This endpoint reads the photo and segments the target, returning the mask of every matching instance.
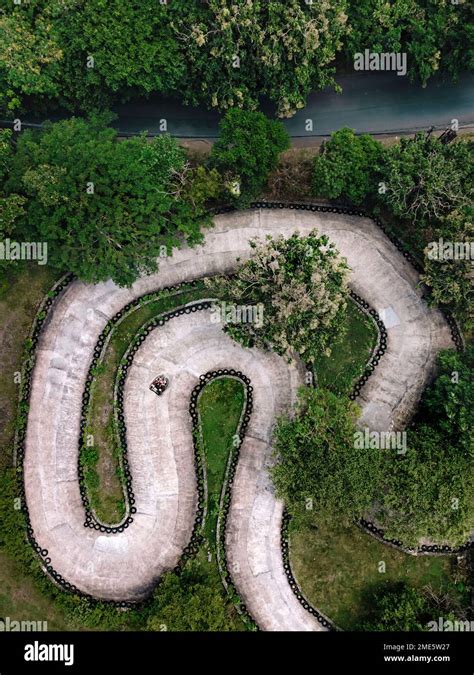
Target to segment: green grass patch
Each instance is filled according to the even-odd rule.
[[[244,386],[240,381],[233,378],[228,377],[214,380],[205,387],[199,399],[198,406],[203,441],[203,449],[206,460],[208,492],[208,510],[205,531],[207,537],[215,554],[215,544],[218,510],[227,461],[234,437],[237,431],[245,400]]]
[[[11,464],[14,432],[18,401],[18,384],[14,376],[21,371],[24,347],[39,305],[58,277],[57,273],[46,266],[39,266],[35,263],[13,263],[0,271],[0,350],[1,354],[0,369],[0,469]]]
[[[290,551],[293,571],[307,599],[344,630],[354,630],[366,611],[370,592],[376,585],[401,581],[419,589],[429,586],[437,594],[450,593],[461,603],[466,603],[466,586],[464,582],[453,583],[453,569],[456,564],[456,556],[411,556],[384,544],[364,532],[355,525],[343,526],[335,520],[324,522],[309,521],[304,525],[290,524]],[[381,563],[385,563],[385,573],[380,572]]]
[[[330,356],[322,356],[315,364],[315,370],[317,378],[318,386],[328,389],[337,394],[348,394],[358,379],[362,374],[376,344],[377,340],[377,329],[373,321],[365,314],[359,311],[354,302],[349,302],[345,319],[345,332],[341,340],[334,345]]]

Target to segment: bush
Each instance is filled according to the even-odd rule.
[[[380,168],[384,150],[382,145],[367,134],[356,136],[352,130],[345,128],[332,134],[330,139],[323,147],[322,153],[315,157],[312,180],[312,191],[313,195],[330,199],[347,199],[356,205],[360,205],[371,199],[376,195],[380,176]]]
[[[210,166],[218,170],[226,184],[230,201],[237,206],[246,206],[261,193],[264,188],[270,172],[276,168],[279,154],[290,146],[289,136],[280,122],[267,119],[262,113],[243,111],[236,108],[228,111],[220,124],[220,135],[213,147],[210,159]]]
[[[199,632],[236,630],[219,581],[212,581],[208,575],[200,569],[197,563],[190,561],[179,575],[172,573],[165,574],[155,591],[147,609],[146,629],[153,631],[190,631]]]
[[[421,132],[412,139],[403,138],[387,150],[383,169],[387,190],[382,200],[395,215],[426,226],[442,219],[451,211],[471,204],[474,191],[474,162],[471,150],[473,144],[460,141],[444,144],[434,136],[427,136]]]
[[[331,346],[342,334],[348,294],[348,267],[326,236],[319,237],[314,229],[307,237],[301,237],[297,232],[288,238],[268,236],[265,242],[255,240],[250,242],[252,253],[250,259],[238,268],[234,277],[221,279],[214,288],[219,296],[229,301],[231,305],[261,307],[262,315],[259,320],[238,322],[224,319],[225,329],[232,337],[246,346],[255,346],[265,349],[271,349],[290,358],[293,351],[297,352],[306,363],[313,363],[321,353],[329,354]]]
[[[309,508],[317,513],[318,517],[329,516],[336,517],[346,523],[362,516],[371,505],[378,487],[380,462],[378,451],[356,448],[354,442],[354,434],[356,430],[357,406],[344,397],[339,397],[324,389],[302,389],[293,416],[279,418],[274,435],[275,456],[278,462],[271,472],[279,496],[283,498],[291,512],[300,513]]]
[[[428,631],[428,623],[435,615],[435,611],[424,594],[415,588],[411,588],[401,581],[400,583],[382,584],[373,589],[366,599],[367,606],[370,608],[365,619],[361,621],[359,631]]]
[[[454,211],[446,217],[434,231],[433,239],[424,250],[424,273],[420,279],[430,287],[432,292],[428,302],[432,304],[448,308],[463,325],[467,332],[473,327],[473,293],[472,258],[467,257],[463,259],[445,259],[439,256],[439,245],[462,243],[470,248],[474,239],[474,209],[467,209],[463,211]]]
[[[453,350],[445,350],[439,353],[437,362],[438,368],[437,378],[424,394],[422,405],[422,412],[427,420],[441,432],[452,447],[457,447],[463,450],[465,456],[474,458],[474,428],[472,424],[472,412],[474,408],[474,345],[470,344],[464,353],[459,353]]]

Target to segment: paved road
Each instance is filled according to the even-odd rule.
[[[252,420],[236,473],[226,538],[227,551],[236,587],[263,630],[320,630],[320,624],[297,603],[284,574],[280,548],[280,529],[283,506],[275,497],[267,469],[271,453],[271,429],[275,416],[293,401],[301,378],[301,371],[274,355],[244,349],[232,342],[204,312],[172,320],[165,328],[158,328],[145,340],[129,372],[124,397],[129,455],[138,511],[131,526],[121,534],[107,535],[83,527],[84,513],[79,491],[77,468],[78,442],[82,395],[94,345],[107,320],[134,298],[177,282],[236,269],[236,258],[250,255],[249,239],[269,233],[288,235],[297,230],[306,233],[314,227],[329,235],[352,267],[352,287],[385,317],[389,346],[378,367],[361,392],[362,423],[377,431],[403,427],[433,370],[437,351],[451,345],[449,330],[440,312],[427,307],[418,288],[418,274],[370,219],[331,214],[267,209],[234,213],[215,218],[215,227],[207,233],[204,245],[195,250],[183,249],[162,263],[159,273],[138,280],[131,289],[119,289],[112,282],[91,286],[75,281],[57,301],[41,336],[33,378],[25,453],[25,490],[32,525],[38,543],[49,551],[53,567],[81,590],[106,599],[140,599],[164,570],[174,566],[190,535],[196,506],[196,494],[188,404],[189,394],[203,372],[221,367],[241,369],[251,379],[255,390]],[[171,384],[162,400],[147,391],[150,380],[161,370],[171,373]]]
[[[425,89],[410,83],[407,78],[385,73],[359,73],[337,77],[343,89],[343,94],[337,94],[331,89],[311,94],[306,107],[284,123],[293,138],[308,138],[327,135],[344,126],[349,126],[357,132],[367,132],[377,134],[413,131],[430,127],[445,128],[456,118],[461,126],[474,126],[474,75],[464,74],[457,83],[440,83],[433,78]],[[125,134],[134,134],[145,131],[155,134],[160,133],[160,120],[166,119],[168,132],[179,138],[213,139],[217,137],[220,115],[203,107],[191,108],[176,102],[154,97],[149,100],[142,99],[117,106],[116,111],[119,117],[116,126]],[[267,114],[272,115],[272,108],[263,102],[262,108]],[[37,123],[41,121],[27,115],[24,120]],[[307,130],[306,124],[308,119],[312,120],[313,130]]]
[[[343,89],[342,94],[337,94],[331,89],[311,94],[306,107],[284,123],[289,133],[294,138],[302,137],[325,136],[342,127],[348,126],[357,132],[386,133],[428,128],[432,125],[444,128],[457,118],[460,125],[474,124],[474,75],[464,75],[457,84],[431,81],[425,89],[410,83],[407,78],[385,73],[364,73],[337,78]],[[202,107],[193,109],[156,98],[149,101],[131,102],[117,107],[118,119],[117,126],[122,132],[134,133],[141,131],[159,132],[159,119],[167,119],[169,132],[181,138],[215,138],[218,134],[219,115]],[[313,130],[307,131],[306,125],[308,119],[312,120]],[[271,115],[271,109],[263,104],[264,111]]]

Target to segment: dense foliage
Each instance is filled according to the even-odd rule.
[[[237,3],[230,0],[210,0],[206,4],[196,0],[186,0],[186,8],[178,12],[176,23],[176,34],[182,48],[186,53],[188,72],[184,99],[193,103],[204,102],[222,110],[235,106],[255,109],[258,105],[260,96],[265,95],[275,102],[279,116],[290,116],[305,105],[306,99],[311,90],[334,84],[332,64],[346,30],[345,0],[336,0],[313,3],[303,3],[299,0],[287,0],[283,2],[268,2],[261,0]]]
[[[424,273],[421,280],[431,288],[430,303],[449,308],[461,322],[468,332],[473,326],[474,289],[473,280],[473,264],[472,257],[452,258],[440,255],[439,248],[445,245],[461,245],[472,248],[474,239],[474,208],[468,208],[454,211],[441,221],[434,230],[432,240],[424,250]],[[434,256],[433,246],[438,246]]]
[[[276,427],[274,438],[275,451],[278,462],[271,473],[278,492],[293,513],[311,510],[323,516],[332,516],[343,522],[348,522],[363,515],[371,505],[379,477],[380,461],[378,451],[354,447],[355,424],[357,416],[357,407],[344,397],[339,397],[328,391],[321,388],[302,390],[293,416],[280,418]]]
[[[16,224],[21,217],[25,214],[24,206],[25,202],[25,198],[16,194],[11,194],[7,195],[4,190],[5,181],[10,170],[13,158],[12,132],[9,130],[0,130],[0,241],[14,234]],[[4,262],[0,262],[1,267]]]
[[[474,522],[474,486],[472,461],[465,458],[459,448],[454,445],[449,445],[449,440],[433,427],[426,424],[409,433],[409,446],[405,455],[399,455],[391,460],[387,467],[386,490],[381,493],[380,508],[377,517],[386,528],[389,536],[397,538],[410,545],[417,545],[420,540],[425,537],[432,541],[457,545],[465,543],[468,539]]]
[[[345,128],[332,134],[330,140],[324,144],[322,153],[315,157],[312,178],[312,193],[316,196],[332,199],[346,199],[357,205],[363,204],[376,192],[383,154],[383,146],[367,134],[356,136],[352,130]]]
[[[425,593],[404,583],[398,583],[377,585],[366,599],[368,610],[365,617],[361,622],[359,630],[364,631],[395,631],[399,632],[416,631],[429,631],[428,622],[438,619],[440,611]],[[447,620],[455,617],[443,612],[442,617]]]
[[[473,434],[472,421],[474,367],[472,346],[461,355],[451,351],[442,352],[439,357],[439,376],[427,391],[421,405],[420,417],[416,425],[408,431],[408,449],[406,455],[398,455],[388,464],[384,488],[379,495],[380,512],[378,516],[388,528],[390,535],[412,544],[425,537],[437,542],[447,542],[451,544],[461,544],[468,540],[474,521],[474,499]]]
[[[351,59],[355,53],[368,49],[372,52],[403,52],[407,54],[408,73],[411,79],[420,81],[424,86],[429,78],[438,73],[454,77],[466,70],[474,68],[473,51],[466,47],[473,41],[474,21],[472,5],[468,2],[452,2],[448,0],[397,0],[390,2],[383,0],[351,0],[348,4],[348,23],[350,30],[345,47],[347,59]]]
[[[473,325],[472,303],[473,295],[472,257],[468,250],[473,238],[474,155],[472,142],[459,138],[455,142],[445,143],[433,135],[419,133],[413,138],[404,138],[387,148],[368,135],[357,136],[349,129],[341,129],[333,134],[314,159],[311,177],[311,192],[313,196],[350,202],[355,205],[362,205],[378,215],[382,214],[396,233],[420,259],[424,258],[424,273],[421,280],[432,290],[428,302],[450,310],[468,331]],[[465,257],[443,255],[442,250],[445,246],[465,245],[466,251]]]
[[[396,454],[360,447],[354,440],[356,409],[350,402],[321,388],[302,391],[297,405],[291,416],[281,418],[276,428],[274,441],[278,462],[272,473],[275,485],[293,513],[301,514],[308,499],[318,516],[348,520],[370,515],[385,528],[387,536],[416,547],[422,539],[452,545],[464,544],[468,539],[474,523],[474,434],[471,420],[474,394],[474,370],[473,347],[462,354],[452,351],[441,352],[438,362],[438,376],[425,393],[415,426],[408,428],[407,450]]]
[[[230,616],[230,610],[225,601],[224,591],[220,584],[220,580],[211,582],[197,563],[189,562],[180,575],[173,573],[165,574],[150,602],[149,615],[146,625],[147,630],[158,631],[187,631],[202,632],[217,631],[221,632],[235,629]]]
[[[195,178],[202,184],[203,172],[188,170],[183,151],[170,136],[161,136],[149,142],[143,137],[119,142],[113,129],[105,127],[101,120],[72,119],[54,124],[41,133],[23,132],[19,138],[6,186],[7,194],[21,196],[25,201],[25,215],[18,220],[17,234],[30,241],[48,241],[49,264],[60,270],[71,271],[85,281],[96,282],[111,278],[120,285],[130,285],[140,273],[148,273],[157,269],[157,257],[185,240],[192,244],[200,240],[200,227],[205,221],[202,190],[192,186]],[[204,185],[213,193],[216,187],[216,175],[204,173],[211,182]]]
[[[474,427],[472,423],[472,415],[474,408],[474,347],[471,343],[462,354],[448,349],[439,353],[438,360],[438,371],[437,378],[425,393],[421,413],[449,440],[451,445],[463,449],[465,456],[474,458]]]
[[[397,216],[426,225],[444,217],[451,211],[471,204],[474,193],[474,160],[471,143],[459,142],[444,144],[436,137],[418,133],[414,139],[403,138],[386,151],[385,160],[385,178],[387,185],[385,200],[392,212]]]
[[[265,241],[254,240],[250,242],[252,257],[238,268],[234,277],[221,279],[218,285],[219,297],[223,297],[235,306],[262,306],[263,316],[261,321],[225,322],[225,329],[231,336],[246,346],[257,346],[264,349],[271,348],[279,354],[290,356],[294,349],[307,363],[313,363],[320,353],[329,354],[331,346],[341,334],[348,295],[348,266],[326,236],[321,236],[314,230],[304,237],[295,233],[288,238],[268,236]]]
[[[473,36],[472,8],[468,2],[451,3],[446,0],[400,0],[390,3],[383,0],[321,0],[312,3],[301,0],[241,0],[189,0],[125,2],[118,0],[31,0],[15,3],[10,0],[0,0],[0,41],[7,46],[0,54],[0,107],[10,114],[29,107],[33,96],[35,110],[60,102],[71,110],[87,112],[133,95],[172,94],[192,104],[200,103],[223,110],[234,107],[257,108],[262,95],[274,102],[279,116],[290,116],[303,107],[310,91],[333,86],[336,62],[347,68],[353,68],[354,54],[367,48],[372,51],[407,52],[410,77],[424,83],[437,71],[452,76],[473,66],[472,50],[468,48]]]
[[[224,181],[230,201],[237,206],[246,206],[262,192],[270,173],[277,165],[279,153],[287,149],[290,144],[289,136],[280,122],[269,120],[263,113],[233,109],[226,113],[220,124],[220,135],[213,147],[209,165],[218,170]]]

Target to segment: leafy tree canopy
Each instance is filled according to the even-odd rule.
[[[399,455],[386,466],[385,489],[380,492],[379,512],[377,518],[386,527],[389,538],[397,538],[409,545],[419,545],[420,539],[427,538],[436,543],[446,543],[452,545],[464,544],[469,538],[474,520],[474,484],[472,460],[466,457],[458,446],[450,444],[450,440],[434,427],[427,424],[422,424],[408,434],[408,449],[405,455]]]
[[[472,151],[472,144],[461,141],[444,144],[436,137],[418,133],[414,139],[403,138],[388,149],[385,155],[385,178],[387,185],[385,201],[395,215],[420,223],[426,224],[441,219],[451,211],[471,204],[474,191],[474,160]]]
[[[25,214],[24,204],[26,200],[19,195],[13,194],[6,196],[4,192],[4,186],[5,180],[10,170],[14,154],[12,140],[12,133],[10,129],[0,130],[0,241],[14,234],[16,222]],[[0,260],[0,268],[8,264]]]
[[[450,440],[452,445],[463,449],[466,455],[474,458],[474,428],[472,422],[472,415],[474,408],[474,347],[471,343],[464,352],[460,353],[453,350],[443,350],[438,357],[438,374],[433,384],[426,390],[423,400],[422,410],[437,428]]]
[[[24,132],[19,138],[7,186],[8,193],[20,195],[27,199],[26,214],[18,226],[19,233],[30,240],[42,239],[48,242],[49,263],[58,269],[71,271],[87,282],[97,282],[111,278],[120,285],[130,285],[140,273],[148,273],[157,269],[157,257],[186,240],[192,244],[200,240],[200,226],[202,222],[177,194],[183,189],[180,177],[185,170],[184,152],[170,136],[161,136],[150,142],[144,137],[119,142],[113,129],[104,127],[102,118],[89,121],[73,119],[52,125],[42,133]]]
[[[0,42],[2,46],[0,53],[0,108],[10,113],[20,108],[23,98],[27,96],[47,97],[52,98],[58,96],[60,88],[61,64],[63,50],[54,33],[54,25],[60,14],[62,4],[61,0],[31,0],[27,3],[15,4],[10,0],[0,0]]]
[[[281,418],[277,424],[274,437],[275,452],[278,462],[272,471],[273,479],[279,495],[284,498],[291,512],[299,513],[308,507],[323,515],[327,514],[347,522],[364,514],[371,504],[378,484],[380,464],[379,451],[354,448],[354,434],[356,430],[357,406],[345,398],[339,397],[324,389],[303,389],[300,393],[294,416]]]
[[[473,326],[473,269],[471,257],[452,257],[440,255],[439,247],[447,245],[471,247],[474,240],[474,210],[472,207],[451,212],[448,216],[442,219],[433,231],[433,236],[424,251],[424,273],[420,279],[431,288],[432,294],[430,298],[431,304],[448,307],[468,332]],[[463,249],[463,254],[467,249]],[[433,246],[437,247],[434,251]]]
[[[289,137],[281,122],[270,120],[259,112],[243,111],[236,108],[228,111],[220,123],[220,135],[213,147],[210,159],[210,165],[218,170],[225,180],[231,201],[239,206],[246,206],[259,195],[265,186],[269,173],[276,168],[279,153],[287,149],[290,144]]]
[[[314,230],[303,238],[296,232],[288,238],[268,236],[264,242],[256,240],[250,242],[252,254],[249,260],[241,265],[233,278],[222,279],[218,285],[219,297],[223,297],[235,305],[262,305],[262,321],[226,322],[225,329],[234,338],[245,345],[271,348],[279,354],[290,357],[294,349],[307,363],[313,363],[320,353],[330,354],[330,347],[341,334],[348,293],[348,267],[326,236],[321,236]]]
[[[407,52],[410,77],[424,83],[437,71],[453,76],[474,66],[473,53],[469,48],[473,38],[472,6],[467,2],[452,3],[447,0],[319,0],[311,3],[301,0],[206,0],[188,0],[125,2],[118,0],[24,0],[17,5],[11,0],[0,0],[0,40],[7,46],[0,56],[0,106],[9,113],[25,108],[32,95],[36,112],[42,102],[61,103],[73,111],[87,113],[136,94],[147,95],[155,92],[178,96],[187,103],[206,105],[223,111],[233,107],[257,109],[262,95],[274,102],[279,117],[289,117],[305,105],[309,92],[329,86],[339,87],[334,80],[336,59],[343,50],[347,62],[352,65],[354,53],[365,50]]]
[[[474,68],[474,54],[467,46],[472,43],[474,26],[472,5],[468,2],[455,3],[443,0],[398,0],[394,3],[383,0],[349,0],[348,5],[348,16],[349,34],[345,45],[345,49],[348,60],[352,61],[355,53],[368,49],[373,52],[406,52],[409,77],[425,85],[429,78],[438,73],[455,77],[460,73]]]
[[[315,157],[312,180],[312,191],[314,195],[330,199],[336,199],[340,198],[349,199],[355,206],[367,202],[367,198],[375,194],[377,190],[377,185],[383,153],[383,146],[367,134],[356,136],[352,130],[345,128],[332,134],[330,139],[324,146],[322,153]]]

